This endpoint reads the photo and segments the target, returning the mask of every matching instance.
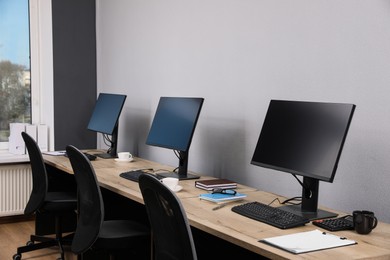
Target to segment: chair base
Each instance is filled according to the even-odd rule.
[[[71,245],[74,234],[73,233],[62,237],[49,237],[33,235],[30,236],[30,241],[26,242],[26,246],[18,247],[17,249],[17,253],[13,256],[13,260],[17,260],[21,259],[21,254],[27,252],[29,252],[45,248],[49,248],[51,247],[58,246],[59,247],[60,255],[61,255],[59,259],[65,260],[64,255],[63,245]],[[40,243],[35,243],[35,242],[39,242]]]

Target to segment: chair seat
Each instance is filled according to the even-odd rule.
[[[77,197],[76,193],[72,192],[48,192],[45,199],[41,209],[40,208],[41,211],[60,212],[68,212],[77,208]]]
[[[93,247],[97,247],[105,249],[112,250],[124,248],[131,248],[135,246],[140,243],[150,240],[150,230],[148,227],[136,222],[129,220],[108,220],[103,222],[100,231],[98,238]]]

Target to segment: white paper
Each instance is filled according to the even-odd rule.
[[[64,156],[66,153],[66,151],[64,150],[60,151],[56,151],[46,152],[41,152],[44,154],[56,156]]]
[[[32,137],[36,142],[37,140],[37,126],[35,125],[26,125],[26,133]]]
[[[38,137],[36,138],[38,139],[37,142],[39,147],[42,152],[44,151],[48,151],[48,129],[47,125],[44,125],[42,124],[37,126],[38,133],[37,134]]]
[[[268,238],[260,240],[261,241],[283,249],[296,254],[312,251],[343,246],[349,245],[356,244],[356,241],[351,240],[328,233],[320,231],[316,229],[316,230],[291,234]]]
[[[22,154],[26,154],[25,144],[23,139],[21,135],[21,133],[25,131],[26,127],[27,124],[23,123],[10,123],[10,127],[9,146],[9,152],[13,154],[17,154],[21,155]]]

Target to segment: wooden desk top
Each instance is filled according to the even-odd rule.
[[[231,211],[231,207],[248,201],[259,201],[267,204],[277,197],[283,198],[277,195],[257,190],[248,186],[238,185],[237,191],[245,193],[249,196],[241,201],[230,202],[224,207],[218,210],[212,210],[217,204],[199,199],[198,195],[206,192],[195,187],[195,180],[183,180],[178,183],[183,187],[182,191],[176,193],[180,199],[186,211],[190,224],[199,229],[261,255],[274,259],[386,259],[390,259],[390,224],[381,223],[368,235],[360,235],[353,231],[342,231],[334,232],[338,235],[358,241],[357,245],[343,247],[295,255],[257,241],[264,238],[299,232],[321,229],[311,224],[301,227],[284,230],[244,217]],[[121,172],[132,170],[153,168],[155,170],[173,170],[172,167],[139,158],[131,162],[117,162],[112,159],[105,159],[97,158],[92,164],[95,170],[100,185],[116,193],[143,204],[142,196],[137,183],[118,177]],[[69,173],[73,173],[69,160],[63,156],[56,156],[44,155],[45,162],[59,169]],[[201,179],[211,179],[214,177],[201,176]]]
[[[390,225],[385,223],[379,223],[377,227],[368,235],[360,235],[353,231],[342,231],[334,232],[336,235],[357,241],[357,245],[343,247],[295,255],[265,244],[258,242],[258,240],[270,237],[318,229],[325,231],[309,223],[302,227],[283,230],[274,227],[239,215],[230,210],[235,205],[251,201],[259,201],[265,203],[271,202],[277,195],[261,191],[247,192],[248,197],[244,201],[233,202],[216,211],[211,210],[216,205],[206,201],[201,201],[197,198],[189,198],[182,200],[183,205],[187,213],[190,224],[195,227],[247,249],[272,259],[390,259]]]

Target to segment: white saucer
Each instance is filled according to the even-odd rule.
[[[175,185],[177,186],[173,189],[171,189],[172,191],[177,192],[181,191],[183,188],[183,187],[179,185]]]
[[[130,162],[134,160],[134,158],[124,159],[115,158],[114,160],[118,162]]]

